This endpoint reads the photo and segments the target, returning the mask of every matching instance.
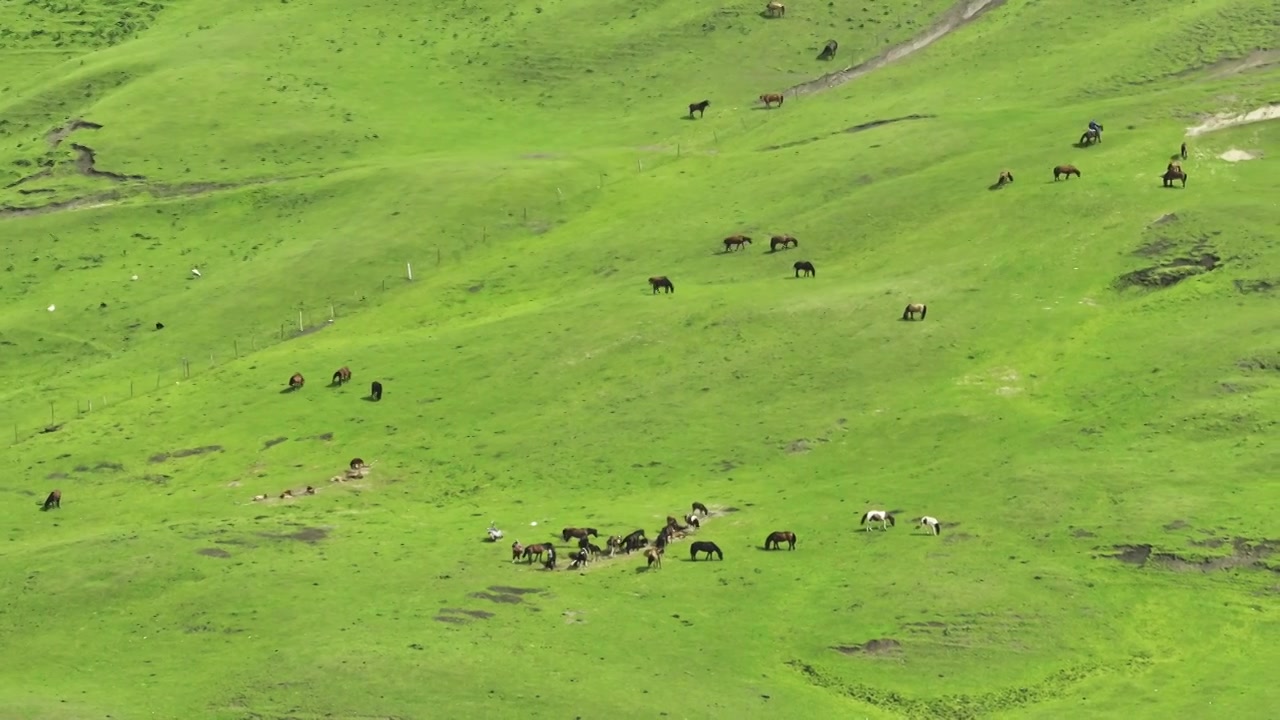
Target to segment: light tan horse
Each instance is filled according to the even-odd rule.
[[[913,320],[916,313],[920,314],[920,320],[924,320],[927,313],[927,306],[922,303],[910,303],[905,307],[902,319],[905,320]]]
[[[780,17],[785,15],[786,9],[785,4],[776,0],[770,0],[766,6],[766,13],[772,17]]]
[[[767,93],[759,96],[759,100],[764,103],[766,107],[772,107],[773,104],[780,106],[784,103],[785,97],[782,93]]]
[[[651,568],[656,564],[660,570],[661,566],[661,558],[663,553],[659,548],[651,546],[644,551],[644,555],[647,560],[647,568]]]

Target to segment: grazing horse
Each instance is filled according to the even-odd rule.
[[[568,569],[575,569],[579,567],[587,565],[589,561],[589,552],[585,549],[581,549],[571,555],[572,561]]]
[[[609,537],[606,544],[609,552],[609,556],[612,557],[622,548],[622,540],[621,536],[614,535]]]
[[[885,511],[877,510],[872,510],[865,513],[860,520],[860,524],[865,525],[868,532],[872,529],[870,523],[879,522],[884,530],[895,525],[895,519],[893,515]]]
[[[798,240],[792,236],[786,235],[774,235],[770,241],[770,250],[776,252],[779,247],[787,248],[788,247],[798,247]]]
[[[627,554],[634,550],[638,550],[647,544],[647,540],[645,536],[644,530],[640,529],[635,531],[621,539],[621,545]]]
[[[680,526],[678,519],[673,516],[668,516],[666,520],[666,528],[670,528],[676,531],[682,532],[688,529],[687,526]]]
[[[524,554],[524,548],[518,540],[513,542],[511,547],[512,553],[512,563],[518,561]]]
[[[747,245],[751,244],[752,240],[749,236],[737,235],[726,237],[723,241],[725,253],[737,249],[742,249],[743,245]]]
[[[644,555],[647,561],[646,568],[651,568],[656,564],[660,570],[661,566],[661,558],[663,553],[662,550],[656,547],[649,547],[644,550]]]
[[[691,544],[690,548],[691,554],[691,560],[696,561],[698,553],[706,553],[709,561],[712,554],[715,554],[719,560],[723,560],[723,552],[715,543],[707,541],[699,541]]]
[[[603,550],[599,546],[592,543],[587,543],[584,549],[585,549],[594,557],[598,557],[603,554]]]
[[[279,497],[281,498],[279,499],[293,498],[293,494],[291,489],[285,489]]]
[[[268,495],[264,494],[260,494],[253,497],[253,501],[257,502],[264,501],[268,499]]]
[[[776,0],[770,0],[766,6],[766,14],[772,17],[777,17],[784,16],[786,11],[785,4]]]
[[[1185,187],[1188,175],[1183,171],[1178,163],[1170,163],[1165,173],[1161,176],[1164,187],[1173,187],[1174,180],[1181,180],[1182,187]]]
[[[490,542],[495,542],[500,539],[502,539],[504,535],[502,531],[496,527],[496,521],[491,521],[491,524],[487,530],[487,537]]]
[[[820,60],[829,60],[835,57],[838,47],[838,43],[834,40],[828,40],[825,45],[818,58]]]
[[[776,549],[780,549],[780,542],[787,542],[789,546],[789,550],[794,550],[797,540],[795,533],[790,531],[776,531],[767,536],[764,544],[765,550]]]
[[[782,93],[767,93],[759,96],[760,101],[764,103],[766,107],[771,107],[776,103],[779,107],[784,103],[785,97]]]
[[[544,544],[536,544],[524,547],[522,553],[522,557],[524,557],[528,563],[532,563],[535,558],[541,561],[543,554],[549,550],[554,552],[554,547],[549,543]]]
[[[356,458],[352,459],[349,464],[350,469],[354,470],[358,470],[366,466],[365,460],[364,462],[362,458]]]
[[[52,509],[60,509],[61,495],[60,490],[55,489],[48,495],[41,508],[42,511],[46,511]]]
[[[383,387],[381,383],[377,381],[371,382],[371,388],[370,397],[376,401],[380,401],[383,393]]]
[[[913,320],[916,313],[920,313],[920,320],[924,320],[927,313],[927,305],[920,303],[910,303],[905,308],[902,317],[903,320]]]
[[[692,504],[691,508],[693,512],[697,512],[702,514],[702,516],[706,517],[709,513],[707,508],[703,503],[695,501]]]
[[[312,495],[316,494],[316,490],[313,486],[307,485],[304,494],[308,495]],[[500,537],[500,532],[499,535]]]
[[[1180,155],[1183,160],[1186,160],[1188,157],[1188,151],[1187,144],[1183,141],[1180,148]]]
[[[940,535],[941,530],[941,526],[939,522],[936,518],[928,516],[924,516],[918,519],[918,525],[929,530],[934,535]]]
[[[660,289],[665,289],[665,292],[670,293],[674,292],[674,284],[665,276],[656,276],[648,278],[648,281],[651,286],[653,294],[657,294]]]
[[[710,104],[709,100],[705,100],[695,103],[689,104],[689,117],[693,117],[694,113],[697,112],[701,118],[705,112],[705,110]]]
[[[1005,170],[1000,172],[996,185],[998,188],[1014,181],[1011,171]]]
[[[1080,172],[1074,165],[1058,165],[1053,170],[1054,180],[1056,181],[1064,175],[1067,180],[1073,174],[1078,177],[1082,177]]]
[[[695,514],[690,514],[685,517],[685,520],[688,525],[694,528],[700,528],[700,522],[699,517]]]
[[[288,386],[292,391],[303,387],[305,380],[301,373],[294,373],[289,380]]]
[[[341,385],[351,380],[351,372],[347,366],[342,367],[333,374],[332,383],[336,385]]]
[[[802,271],[807,276],[816,277],[816,271],[812,263],[808,261],[798,261],[794,263],[793,267],[795,271],[795,277],[797,278],[801,277]]]
[[[1083,145],[1089,145],[1095,142],[1102,143],[1101,136],[1104,127],[1100,125],[1096,128],[1089,128],[1081,137],[1078,144]]]
[[[598,531],[594,528],[564,528],[561,534],[564,541],[568,542],[571,537],[584,539],[589,536],[598,537]]]

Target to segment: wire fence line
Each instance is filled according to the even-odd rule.
[[[487,222],[458,229],[460,243],[447,247],[438,246],[415,251],[416,259],[396,263],[397,270],[364,291],[354,290],[350,295],[305,301],[281,314],[274,325],[245,334],[211,340],[154,369],[87,383],[79,389],[39,388],[24,397],[13,397],[5,403],[4,413],[13,432],[12,443],[16,445],[43,434],[55,433],[78,418],[159,392],[161,388],[187,380],[267,348],[320,331],[344,317],[370,307],[369,298],[377,298],[403,288],[448,264],[462,264],[464,253],[477,246],[487,246],[514,233],[529,236],[543,233],[561,219],[565,204],[615,182],[625,182],[624,177],[644,174],[691,156],[708,154],[719,142],[722,134],[713,130],[694,143],[685,138],[668,144],[637,148],[633,162],[620,167],[616,155],[609,167],[593,161],[599,177],[592,187],[581,182],[589,175],[556,181],[556,186],[542,193],[542,203],[534,199],[501,210]]]

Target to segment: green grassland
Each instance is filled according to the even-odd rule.
[[[1188,186],[1162,189],[1158,176],[1190,128],[1212,114],[1250,111],[1280,98],[1273,0],[1001,2],[933,44],[851,81],[765,111],[755,101],[919,38],[954,9],[946,0],[791,4],[784,19],[761,18],[763,3],[443,2],[304,0],[44,0],[0,6],[0,427],[6,434],[0,515],[0,718],[834,717],[869,718],[1266,718],[1280,699],[1280,542],[1274,522],[1280,389],[1280,218],[1275,201],[1280,125],[1264,121],[1189,137]],[[651,572],[636,555],[557,573],[509,562],[509,541],[546,542],[565,525],[652,532],[695,499],[716,511],[696,534],[725,548],[724,562],[690,563],[685,539]],[[892,531],[861,533],[857,518],[871,507],[902,511]],[[764,535],[785,528],[800,536],[796,552],[763,552]],[[367,478],[330,483],[356,455],[374,464]],[[1073,146],[1091,117],[1107,126],[1101,146]],[[93,148],[96,169],[135,179],[87,176],[73,144]],[[757,238],[744,252],[721,253],[720,238],[740,232]],[[908,300],[930,304],[924,323],[898,320]],[[944,521],[936,538],[905,522],[924,513]],[[770,253],[768,235],[794,234],[800,248]],[[652,296],[648,276],[670,275],[677,292]],[[40,514],[39,500],[57,486],[65,507]],[[1073,162],[1083,177],[1053,182],[1052,166]],[[836,62],[814,59],[826,38],[841,42]],[[325,387],[340,365],[353,368],[352,385]],[[713,101],[702,119],[684,118],[688,102]],[[387,386],[382,403],[363,399],[374,378]],[[815,263],[817,278],[792,277],[798,259]],[[309,378],[301,392],[281,392],[295,370]],[[483,540],[492,519],[508,534],[496,546]],[[987,190],[1005,167],[1017,181]],[[101,126],[59,133],[74,118]],[[317,495],[277,500],[310,484]],[[1259,159],[1228,163],[1228,149]]]

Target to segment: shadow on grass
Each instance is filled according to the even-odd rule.
[[[375,403],[380,401],[380,400],[371,396],[364,396],[362,399],[363,401],[368,402]]]
[[[287,387],[278,392],[283,395],[291,394],[297,391],[297,388]]]

